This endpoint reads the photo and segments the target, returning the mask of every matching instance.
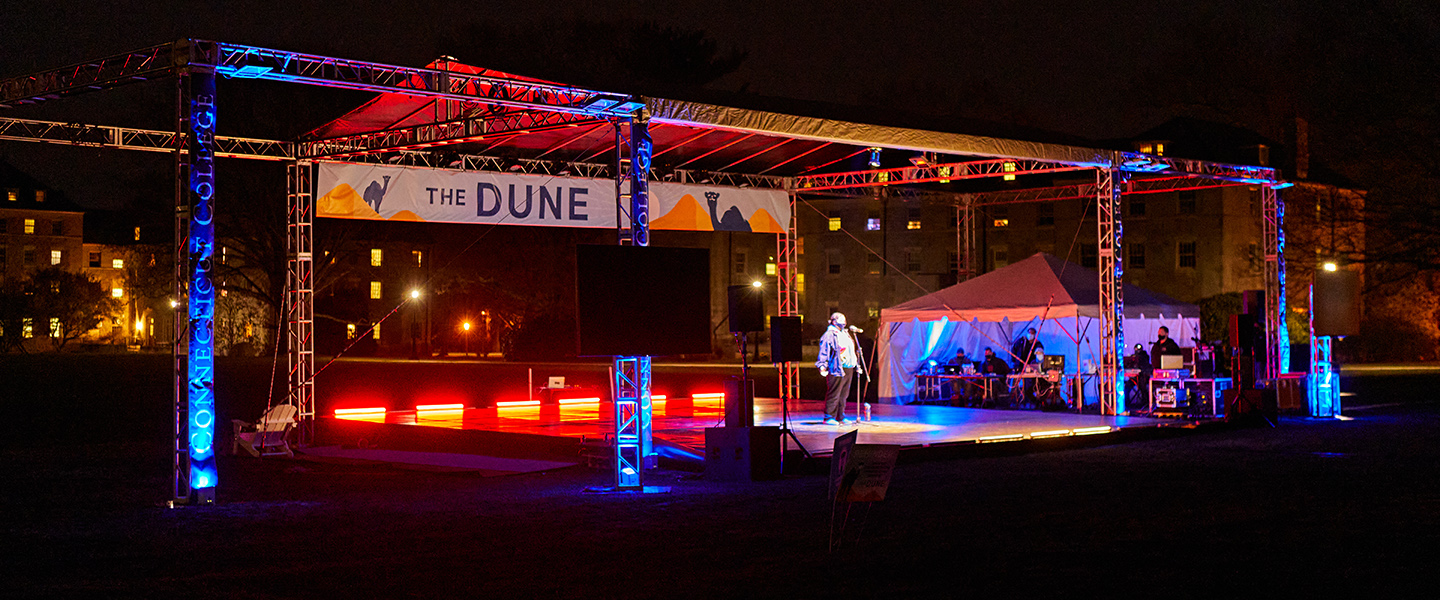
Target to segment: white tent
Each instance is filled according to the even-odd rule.
[[[881,311],[881,327],[877,357],[880,402],[906,403],[915,399],[916,375],[930,360],[943,365],[962,347],[971,359],[979,359],[987,346],[1008,362],[1010,345],[1031,326],[1035,328],[1047,354],[1064,354],[1066,371],[1073,375],[1099,363],[1098,273],[1042,252],[1009,266]],[[1128,355],[1137,342],[1149,350],[1159,327],[1167,326],[1171,337],[1183,347],[1193,346],[1192,339],[1199,336],[1199,307],[1128,284],[1123,289],[1124,314],[1123,331]],[[1087,383],[1085,395],[1093,401],[1096,393],[1094,380]]]

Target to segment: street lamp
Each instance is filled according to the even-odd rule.
[[[468,320],[462,323],[462,328],[464,332],[464,354],[468,357],[468,343],[469,333],[471,329],[471,324]]]

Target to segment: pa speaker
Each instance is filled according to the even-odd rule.
[[[728,287],[729,328],[731,332],[756,332],[764,330],[763,294],[761,289],[748,285]]]
[[[801,318],[797,316],[780,317],[775,316],[770,318],[770,334],[772,362],[778,363],[785,362],[797,362],[803,360],[802,351],[801,335],[802,327]]]
[[[1345,269],[1334,271],[1317,270],[1314,279],[1313,297],[1315,334],[1321,336],[1339,336],[1358,335],[1360,331],[1360,281],[1358,272]]]
[[[1257,342],[1263,347],[1263,330],[1260,325],[1260,314],[1247,314],[1231,315],[1228,330],[1228,340],[1231,347],[1244,350],[1255,350]]]

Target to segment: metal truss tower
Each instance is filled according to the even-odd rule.
[[[799,271],[797,235],[796,196],[792,188],[788,195],[790,214],[790,219],[783,233],[777,236],[776,274],[777,278],[777,315],[783,317],[800,317],[800,310],[796,285],[796,275]],[[780,364],[779,383],[779,393],[781,398],[790,399],[798,399],[800,394],[799,365],[787,361]]]
[[[183,165],[184,177],[177,173],[177,180],[185,183],[183,199],[189,218],[183,250],[188,264],[187,325],[187,353],[185,358],[186,416],[186,439],[188,446],[188,468],[184,476],[188,483],[187,504],[213,504],[218,480],[214,448],[216,416],[214,390],[214,313],[217,294],[213,279],[215,167],[214,154],[214,134],[217,114],[214,69],[192,64],[180,76],[180,99],[177,122],[186,136],[186,156],[177,162]]]
[[[1101,340],[1099,355],[1099,398],[1101,414],[1118,415],[1125,413],[1124,381],[1121,370],[1124,347],[1123,318],[1124,314],[1123,281],[1121,198],[1126,174],[1116,169],[1097,169],[1096,191],[1098,232],[1099,312],[1099,325]]]
[[[975,276],[975,263],[973,255],[975,226],[974,211],[975,203],[973,194],[961,194],[960,202],[956,204],[957,283],[965,281]]]
[[[651,358],[647,356],[616,356],[613,360],[614,440],[616,487],[617,491],[643,491],[643,472],[645,468],[658,466],[658,456],[653,449],[651,387]],[[620,245],[649,246],[649,209],[648,180],[653,153],[653,144],[648,127],[648,118],[641,110],[628,119],[616,120],[616,197],[617,223]]]
[[[1273,380],[1289,369],[1289,343],[1285,290],[1285,263],[1284,204],[1275,185],[1261,185],[1263,233],[1265,247],[1265,259],[1264,268],[1265,292],[1266,378]]]
[[[281,317],[286,327],[287,361],[290,400],[297,408],[300,443],[307,444],[313,441],[316,412],[314,378],[314,292],[313,235],[314,200],[313,195],[313,163],[309,161],[296,161],[287,165],[287,215],[286,238],[287,257],[286,290]]]
[[[1341,411],[1340,380],[1334,373],[1331,336],[1316,336],[1314,328],[1314,283],[1308,289],[1310,345],[1310,366],[1307,385],[1307,407],[1309,416],[1320,418],[1337,417]]]

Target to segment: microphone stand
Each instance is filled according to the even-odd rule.
[[[857,412],[856,424],[860,422],[862,414],[861,413],[864,394],[868,392],[868,385],[870,382],[870,366],[867,362],[863,347],[857,333],[852,330],[847,332],[852,338],[857,347],[857,353],[858,363],[861,367],[865,380],[863,384],[856,386],[856,414]],[[872,343],[872,352],[874,347]]]

